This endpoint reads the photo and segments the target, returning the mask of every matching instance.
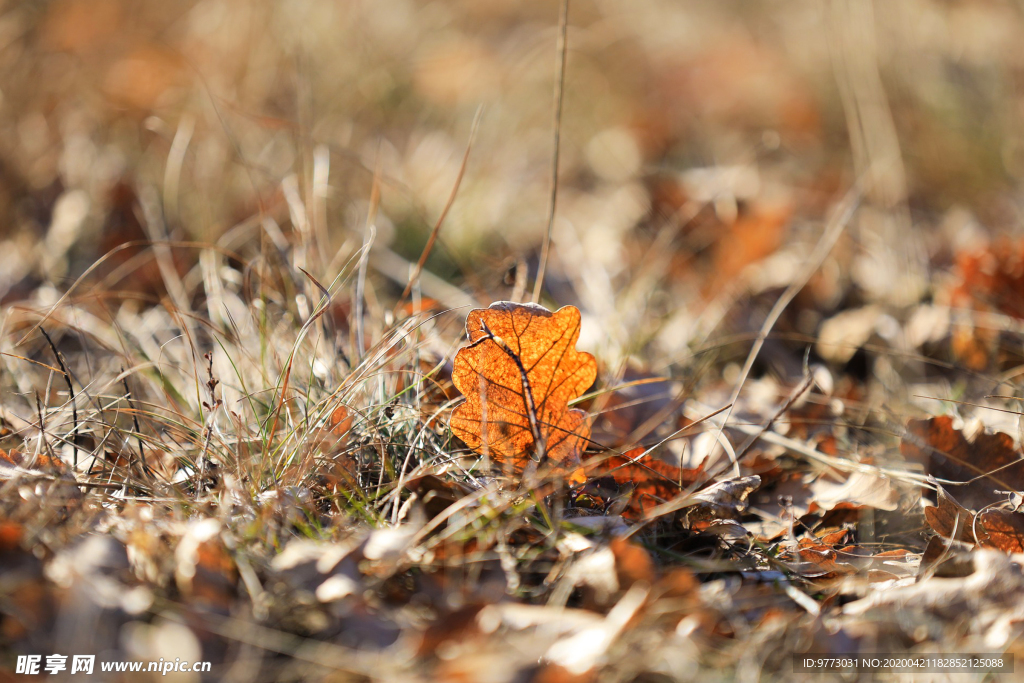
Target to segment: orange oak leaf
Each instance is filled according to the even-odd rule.
[[[450,424],[453,432],[475,451],[487,455],[509,474],[522,475],[531,463],[553,465],[553,472],[568,472],[574,481],[583,481],[579,458],[591,433],[585,411],[568,408],[568,403],[588,389],[596,378],[596,361],[591,354],[575,350],[580,330],[580,311],[572,306],[566,306],[553,313],[538,305],[503,301],[469,312],[467,330],[471,344],[456,354],[452,376],[453,384],[467,399],[453,411]]]

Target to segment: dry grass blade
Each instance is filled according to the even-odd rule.
[[[555,103],[554,112],[553,143],[551,166],[550,198],[547,225],[532,297],[532,303],[539,303],[547,267],[557,206],[561,144],[562,115],[564,94],[568,44],[568,26],[569,0],[562,0],[559,25],[559,36],[557,49],[559,57],[557,77],[555,83],[554,99]]]

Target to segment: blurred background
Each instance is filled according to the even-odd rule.
[[[105,253],[116,251],[92,272],[107,288],[159,298],[164,278],[138,240],[214,243],[241,261],[262,249],[305,250],[298,263],[327,283],[364,243],[375,167],[382,177],[370,287],[381,298],[398,295],[453,189],[476,110],[483,111],[461,187],[429,259],[422,294],[458,306],[457,287],[482,303],[515,295],[516,274],[532,288],[549,209],[559,4],[554,0],[495,3],[474,1],[180,0],[141,3],[124,0],[7,1],[0,6],[0,295],[6,303],[63,289]],[[1024,3],[995,0],[716,2],[676,0],[574,0],[571,4],[559,198],[546,300],[581,305],[586,315],[620,320],[623,339],[605,340],[614,355],[652,344],[670,349],[716,322],[743,295],[785,287],[818,239],[831,209],[856,182],[865,191],[861,209],[785,324],[813,336],[836,310],[879,302],[896,309],[930,299],[954,302],[956,287],[936,287],[936,278],[969,279],[957,258],[1019,228],[1024,167]],[[175,245],[173,262],[187,282],[198,251]]]

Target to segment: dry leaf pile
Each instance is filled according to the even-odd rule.
[[[169,0],[54,0],[0,5],[0,683],[35,678],[11,673],[21,656],[95,654],[100,661],[211,661],[210,674],[171,673],[176,681],[635,683],[859,679],[793,674],[793,655],[1010,653],[1024,663],[1024,245],[1020,207],[1024,167],[1019,116],[1024,12],[1002,2],[830,3],[820,12],[800,3],[569,3],[567,69],[555,156],[550,104],[558,3]],[[989,671],[952,676],[887,672],[870,680],[1016,681]]]
[[[939,639],[987,651],[1014,650],[1024,534],[1020,454],[1011,436],[981,430],[969,439],[949,415],[910,421],[889,448],[856,435],[873,420],[863,409],[863,390],[845,383],[843,411],[820,387],[823,376],[788,389],[764,377],[753,382],[726,424],[718,423],[726,384],[710,388],[700,406],[660,399],[657,410],[625,411],[609,434],[640,434],[641,444],[622,450],[594,440],[591,424],[629,402],[604,385],[596,357],[579,349],[581,311],[503,302],[468,313],[465,343],[448,366],[432,364],[432,385],[395,384],[419,403],[392,401],[370,414],[344,386],[318,402],[307,442],[286,460],[238,459],[242,448],[258,453],[259,442],[228,444],[197,424],[191,454],[126,441],[120,452],[93,438],[29,457],[29,441],[3,454],[5,602],[1,631],[16,650],[57,647],[47,633],[68,633],[68,646],[141,658],[167,657],[166,641],[228,666],[242,650],[259,654],[254,665],[274,679],[328,675],[385,680],[597,680],[655,675],[684,679],[696,667],[787,669],[792,652],[840,653],[890,647],[909,653]],[[205,409],[218,410],[223,390],[209,361]],[[945,621],[959,609],[976,615],[967,634]],[[378,355],[383,368],[397,358],[385,335]],[[740,475],[718,443],[732,442]],[[166,514],[188,500],[192,514]],[[97,613],[105,628],[85,628]],[[887,618],[899,606],[901,621]]]

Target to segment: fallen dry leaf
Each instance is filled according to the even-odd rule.
[[[586,469],[587,479],[596,479],[607,476],[611,477],[621,492],[625,486],[631,488],[632,492],[628,505],[623,512],[626,517],[641,518],[649,509],[674,498],[684,490],[691,487],[704,477],[705,472],[706,458],[695,468],[680,468],[650,457],[643,457],[646,452],[645,447],[638,447],[628,451],[622,455],[613,455]]]
[[[855,472],[850,474],[845,482],[833,483],[822,477],[816,480],[811,487],[811,496],[814,504],[823,510],[831,510],[844,503],[890,511],[898,509],[899,492],[890,478],[866,472]]]
[[[471,310],[466,323],[471,345],[460,350],[455,359],[452,381],[467,399],[452,413],[451,424],[452,431],[474,450],[490,457],[510,474],[521,475],[532,461],[554,463],[556,471],[572,472],[574,480],[581,481],[580,457],[590,433],[586,412],[568,408],[568,402],[585,392],[596,379],[596,361],[592,355],[575,349],[580,329],[580,314],[578,308],[566,306],[553,313],[538,305],[498,301],[488,308]]]
[[[950,492],[961,505],[974,510],[1005,500],[1007,494],[999,492],[1024,490],[1024,463],[1014,446],[1012,437],[1003,433],[988,434],[980,433],[970,443],[960,431],[953,428],[951,416],[943,416],[924,420],[911,420],[901,444],[901,453],[909,460],[923,464],[927,473],[941,480],[965,483],[951,488]]]
[[[687,521],[691,524],[697,521],[706,521],[712,519],[737,519],[740,513],[747,508],[747,499],[750,493],[760,486],[761,480],[759,476],[753,475],[717,482],[703,489],[692,496],[693,505],[687,513]]]
[[[968,542],[974,542],[973,529],[974,515],[955,500],[940,486],[938,490],[937,505],[925,508],[924,512],[927,523],[936,533],[948,538],[953,538],[955,533],[956,540]]]
[[[990,509],[981,513],[978,517],[979,527],[977,534],[982,546],[998,549],[1011,553],[1024,552],[1024,514],[1015,511],[1000,509]]]
[[[843,574],[851,574],[857,572],[857,567],[849,562],[849,557],[831,544],[816,542],[806,538],[800,540],[798,554],[799,559],[809,565],[812,570],[800,572],[805,576],[827,576],[832,577]]]
[[[930,527],[941,536],[963,542],[977,544],[983,547],[997,549],[1009,553],[1024,552],[1024,514],[1015,510],[996,508],[987,509],[976,515],[962,506],[940,485],[938,495],[938,505],[924,509],[925,517]]]

